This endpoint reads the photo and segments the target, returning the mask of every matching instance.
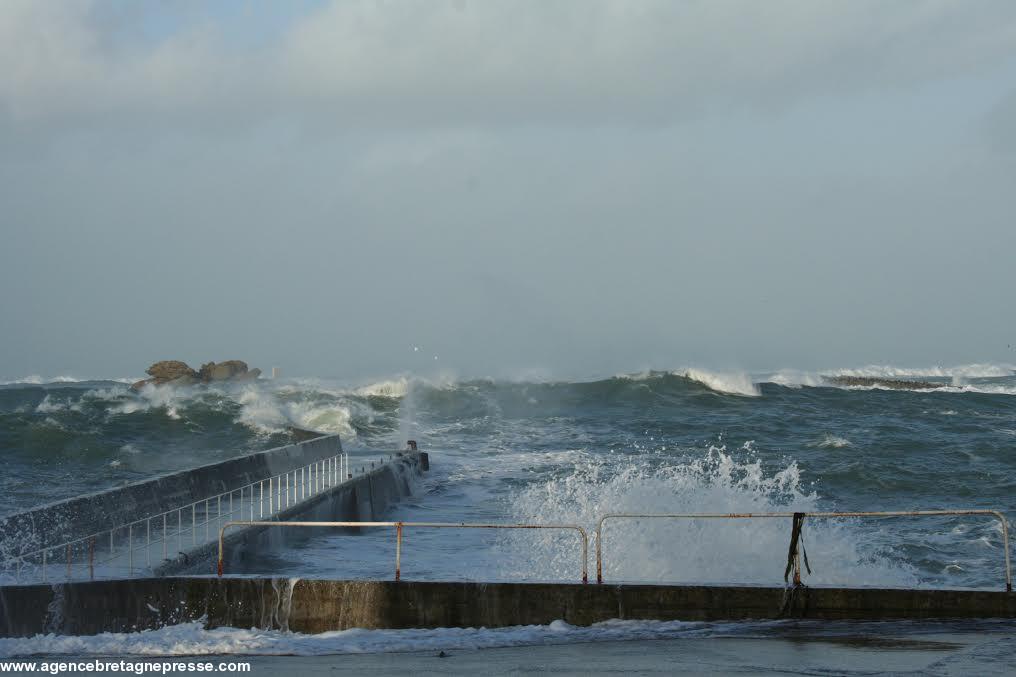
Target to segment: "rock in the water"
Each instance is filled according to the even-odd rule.
[[[146,372],[152,377],[151,381],[157,385],[168,383],[180,384],[181,385],[196,382],[200,375],[184,362],[176,360],[167,360],[154,363]]]
[[[929,390],[943,388],[948,384],[916,380],[895,379],[876,377],[838,376],[829,376],[824,377],[827,382],[835,385],[853,387],[879,387],[888,389],[907,390]]]
[[[131,387],[137,391],[149,384],[156,385],[192,385],[196,383],[205,383],[229,381],[244,381],[257,379],[261,373],[260,369],[248,369],[248,365],[240,360],[228,360],[220,363],[210,362],[203,364],[198,372],[194,370],[184,362],[175,360],[156,362],[146,371],[152,378],[136,382]]]
[[[228,360],[223,362],[217,363],[211,362],[202,366],[201,372],[202,380],[209,381],[221,381],[232,380],[248,373],[248,367],[246,363],[240,360]]]

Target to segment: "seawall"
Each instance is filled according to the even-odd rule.
[[[412,494],[413,477],[429,469],[429,455],[418,451],[394,452],[388,459],[380,459],[374,468],[369,460],[364,467],[364,472],[270,517],[270,521],[370,521],[379,519],[398,501]],[[337,530],[329,528],[311,528],[289,529],[255,526],[227,530],[224,540],[224,562],[226,571],[245,561],[255,558],[273,549],[279,549],[322,534],[335,534]],[[215,574],[218,557],[218,542],[212,541],[188,550],[154,568],[155,575],[192,574]],[[341,531],[356,532],[356,528]]]
[[[799,588],[786,608],[783,587],[693,586],[299,580],[282,578],[164,578],[0,587],[0,636],[31,636],[39,633],[76,634],[135,631],[202,619],[208,627],[273,628],[312,633],[353,628],[497,627],[549,623],[559,618],[577,626],[613,619],[710,621],[788,618],[875,620],[962,618],[1016,618],[1016,594],[984,591],[816,588]]]
[[[110,529],[147,515],[162,513],[265,478],[286,473],[296,468],[337,455],[343,451],[339,435],[332,435],[234,458],[129,484],[123,487],[80,496],[42,506],[0,519],[0,553],[7,557],[72,540]]]

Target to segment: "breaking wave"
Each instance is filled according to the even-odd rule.
[[[594,549],[597,520],[605,514],[750,513],[816,511],[819,495],[802,487],[799,469],[795,461],[778,470],[766,472],[761,461],[748,452],[741,460],[721,447],[710,447],[705,456],[681,462],[660,462],[649,459],[628,459],[617,465],[608,459],[590,458],[569,472],[515,493],[510,500],[510,513],[520,522],[582,525],[590,535],[590,548]],[[626,519],[607,521],[603,530],[605,578],[612,581],[695,582],[781,584],[790,534],[789,519],[769,518],[728,520]],[[819,584],[913,586],[919,583],[911,568],[888,552],[871,547],[871,532],[850,521],[815,521],[807,525],[805,535],[813,572],[807,581]],[[565,535],[542,532],[535,538],[529,534],[505,538],[504,575],[531,579],[576,579],[579,564],[578,543],[565,545]]]
[[[715,372],[698,369],[689,369],[677,374],[696,382],[700,383],[717,392],[748,396],[757,396],[761,394],[758,387],[747,373],[741,372]]]

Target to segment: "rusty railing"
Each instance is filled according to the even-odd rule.
[[[378,522],[333,521],[230,521],[223,525],[219,532],[218,547],[218,562],[217,571],[219,576],[223,576],[224,566],[224,539],[227,529],[235,527],[329,527],[348,528],[371,527],[396,527],[395,581],[401,580],[401,554],[402,536],[404,528],[501,529],[556,529],[577,531],[582,540],[582,583],[588,583],[588,535],[581,526],[569,524],[542,524],[538,525],[524,524],[451,523],[386,521]]]
[[[617,513],[607,514],[600,518],[596,531],[596,553],[597,583],[603,583],[603,524],[609,519],[744,519],[767,518],[793,518],[797,515],[807,518],[913,517],[934,516],[983,515],[994,517],[1001,522],[1005,568],[1004,572],[1006,592],[1012,592],[1012,580],[1007,520],[1000,511],[980,509],[970,510],[933,510],[866,512],[810,512],[738,513],[690,513],[668,514],[639,514]],[[794,552],[794,582],[800,584],[800,557]]]

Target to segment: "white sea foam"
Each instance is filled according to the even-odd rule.
[[[789,387],[794,387],[809,386],[813,387],[825,385],[824,380],[821,375],[816,373],[792,369],[784,369],[767,375],[763,379],[764,381]]]
[[[558,619],[547,625],[514,626],[501,628],[452,628],[389,630],[352,629],[311,635],[271,630],[220,628],[205,630],[199,621],[133,633],[106,633],[90,636],[39,635],[29,638],[0,639],[0,655],[9,657],[38,655],[109,656],[264,655],[301,655],[306,656],[357,653],[393,653],[414,651],[465,650],[517,646],[583,643],[594,641],[649,640],[700,634],[721,634],[724,628],[700,622],[611,620],[586,627],[575,626]]]
[[[41,413],[51,413],[66,410],[68,407],[67,403],[52,400],[50,395],[47,394],[43,399],[36,407],[36,412]]]
[[[761,394],[759,388],[752,380],[749,374],[742,372],[715,372],[697,368],[691,368],[683,371],[675,372],[675,375],[681,376],[700,383],[715,391],[724,393],[748,396],[757,396]]]
[[[831,434],[827,434],[823,439],[814,445],[821,448],[841,448],[853,446],[851,441],[843,437]]]
[[[759,380],[789,387],[815,386],[834,386],[849,390],[912,390],[894,385],[890,387],[875,383],[864,385],[837,386],[829,382],[827,378],[839,376],[901,380],[912,379],[950,379],[949,383],[943,383],[941,387],[933,389],[921,388],[911,389],[920,392],[975,393],[1016,395],[1016,384],[992,382],[970,382],[976,379],[996,379],[1016,376],[1016,367],[1009,364],[970,364],[950,367],[936,366],[920,368],[899,367],[888,365],[871,365],[858,368],[836,369],[814,372],[786,369],[761,376]]]
[[[399,398],[403,397],[408,393],[410,386],[410,382],[408,378],[398,378],[400,379],[385,380],[359,387],[354,392],[359,395],[365,397],[376,397]]]
[[[0,382],[0,385],[40,385],[54,383],[71,383],[80,382],[81,380],[69,375],[58,376],[49,378],[37,374],[33,374],[21,378]]]
[[[920,368],[894,366],[890,365],[870,365],[858,368],[840,369],[826,371],[822,372],[831,376],[839,376],[897,378],[958,378],[962,379],[979,378],[993,378],[1013,376],[1016,371],[1016,366],[1009,364],[974,363],[947,367],[939,365]]]
[[[248,385],[235,396],[241,407],[239,421],[254,428],[269,432],[280,432],[291,426],[331,433],[339,433],[347,439],[355,437],[355,430],[351,424],[353,414],[351,404],[332,401],[319,401],[302,399],[293,401],[286,401],[271,391],[256,385]]]
[[[510,511],[514,522],[578,524],[594,535],[599,516],[610,513],[648,514],[714,512],[718,513],[812,511],[818,509],[819,496],[802,488],[798,466],[793,462],[778,472],[767,474],[758,459],[737,460],[722,448],[711,448],[706,457],[683,463],[656,465],[647,460],[629,460],[619,467],[602,460],[585,462],[566,475],[530,486],[511,497]],[[789,536],[789,519],[772,519],[680,520],[653,519],[608,521],[604,529],[605,576],[614,581],[757,583],[781,584]],[[918,580],[907,567],[872,549],[870,526],[865,532],[857,523],[814,520],[806,526],[806,543],[814,574],[807,579],[815,584],[916,586]],[[505,578],[575,580],[579,563],[578,543],[569,543],[562,534],[541,533],[506,536],[503,563]]]

